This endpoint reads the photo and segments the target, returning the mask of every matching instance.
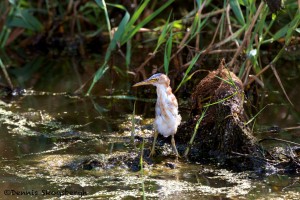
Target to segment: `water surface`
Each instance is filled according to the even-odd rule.
[[[71,199],[79,197],[105,199],[139,199],[144,195],[150,198],[173,199],[206,199],[227,198],[250,199],[298,199],[300,195],[300,187],[299,177],[295,175],[271,174],[260,176],[253,172],[234,172],[211,165],[197,163],[179,162],[173,170],[168,163],[174,163],[174,159],[166,157],[159,162],[146,167],[143,174],[139,171],[134,171],[121,164],[117,166],[107,166],[103,168],[88,169],[72,168],[75,163],[90,156],[101,160],[113,155],[121,155],[130,151],[134,155],[139,155],[141,140],[137,140],[138,147],[133,146],[130,139],[132,127],[131,123],[134,101],[131,97],[145,98],[137,101],[135,133],[140,138],[145,138],[145,148],[149,148],[151,141],[154,106],[155,92],[154,88],[142,88],[147,91],[139,94],[131,90],[132,78],[120,75],[109,73],[100,81],[90,97],[71,94],[89,79],[96,61],[81,61],[67,60],[62,62],[46,61],[41,58],[27,64],[29,69],[37,69],[31,72],[30,76],[21,68],[12,70],[16,77],[15,82],[27,90],[23,95],[12,97],[3,97],[0,106],[0,181],[0,199],[53,199],[60,196],[64,199]],[[299,129],[273,133],[261,131],[273,126],[284,128],[294,126],[299,126],[299,84],[299,66],[293,64],[292,68],[298,72],[292,75],[283,70],[286,75],[282,77],[289,95],[295,106],[291,107],[287,102],[279,87],[268,89],[262,94],[263,101],[271,104],[258,116],[257,121],[256,135],[261,138],[268,136],[276,137],[300,143],[299,138]],[[54,65],[50,70],[44,71],[40,69],[45,63]],[[271,73],[266,82],[271,84],[277,81]],[[66,77],[60,74],[61,70],[67,71],[70,75]],[[186,118],[187,114],[183,111],[182,115]],[[113,76],[115,81],[110,81]]]

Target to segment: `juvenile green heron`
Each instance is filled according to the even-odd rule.
[[[150,155],[152,157],[155,153],[155,144],[157,139],[158,133],[162,134],[165,137],[172,136],[171,143],[174,151],[177,157],[179,156],[178,152],[176,148],[174,136],[181,121],[181,117],[178,113],[178,105],[176,97],[174,95],[170,86],[170,80],[165,74],[159,73],[153,75],[149,78],[141,82],[134,84],[133,87],[144,85],[148,85],[150,84],[156,86],[157,90],[157,100],[155,108],[155,112],[156,114],[154,122],[154,139]]]

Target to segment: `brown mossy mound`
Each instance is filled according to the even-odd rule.
[[[194,131],[194,129],[202,113],[205,112],[205,115],[201,122],[189,154],[189,158],[196,161],[207,158],[216,160],[219,163],[238,163],[244,167],[253,167],[253,163],[247,158],[247,160],[240,160],[240,155],[261,155],[261,149],[256,139],[251,132],[245,121],[243,104],[244,100],[243,86],[241,80],[224,66],[224,60],[222,60],[218,69],[209,73],[204,79],[202,79],[196,87],[192,95],[192,105],[193,105],[190,119],[179,128],[176,141],[188,143]]]
[[[191,96],[192,102],[192,110],[189,119],[179,127],[176,137],[176,141],[183,150],[187,147],[191,149],[187,157],[192,161],[198,162],[201,161],[214,161],[221,165],[234,170],[254,170],[260,173],[300,173],[300,145],[296,143],[289,141],[271,138],[264,139],[259,141],[253,134],[248,125],[244,110],[244,92],[242,82],[236,75],[225,68],[225,61],[222,60],[217,70],[211,72],[203,79],[199,82]],[[189,145],[197,123],[203,114],[205,114],[201,121],[191,146],[186,146]],[[262,142],[275,141],[279,143],[270,149],[263,146]]]

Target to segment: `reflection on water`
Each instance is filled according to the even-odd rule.
[[[171,199],[203,199],[221,197],[249,199],[262,198],[295,198],[300,196],[299,177],[275,174],[267,177],[259,177],[251,172],[236,173],[213,166],[180,162],[174,170],[164,164],[172,160],[164,160],[145,169],[144,176],[125,167],[109,167],[102,169],[87,170],[75,168],[64,168],[68,164],[87,156],[92,155],[101,159],[103,155],[117,154],[129,151],[137,154],[141,149],[130,146],[131,120],[134,100],[130,91],[130,83],[127,77],[118,76],[115,82],[111,83],[108,78],[101,80],[93,92],[98,95],[92,97],[78,96],[58,92],[75,91],[89,78],[93,62],[87,62],[75,63],[74,60],[61,62],[54,61],[47,63],[41,58],[28,64],[23,68],[15,69],[11,72],[18,77],[16,81],[28,90],[23,96],[15,97],[11,99],[3,98],[0,107],[0,177],[1,199],[11,199],[10,192],[15,198],[28,199],[54,198],[66,193],[71,195],[64,197],[68,199],[82,196],[103,199],[109,198],[118,199],[126,198],[131,199],[139,198],[143,195],[142,188],[142,182],[145,186],[145,195],[149,197]],[[291,80],[293,87],[287,87],[290,97],[295,104],[294,108],[281,103],[284,96],[270,91],[265,101],[277,103],[266,108],[259,117],[260,125],[270,126],[274,124],[283,127],[295,125],[300,122],[299,117],[299,105],[297,101],[299,97],[299,86],[299,76]],[[137,114],[146,113],[142,116],[136,115],[136,124],[135,133],[141,137],[150,137],[152,133],[152,119],[142,119],[153,114],[155,91],[150,90],[148,98],[149,102],[138,101]],[[299,131],[295,131],[280,133],[275,136],[298,142]],[[45,63],[53,65],[50,73],[41,69]],[[61,76],[60,70],[69,71],[70,77]],[[106,98],[110,95],[114,95],[119,98]],[[270,81],[274,81],[274,77],[270,76]],[[279,87],[271,91],[280,91]]]

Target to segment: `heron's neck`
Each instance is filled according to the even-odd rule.
[[[157,95],[158,101],[162,101],[163,100],[172,98],[173,95],[171,87],[168,85],[159,85],[155,86],[157,87]]]
[[[166,117],[171,117],[175,115],[177,116],[178,114],[178,105],[177,100],[175,96],[172,92],[172,90],[170,86],[158,85],[157,88],[157,100],[156,107],[160,109],[161,113]]]

